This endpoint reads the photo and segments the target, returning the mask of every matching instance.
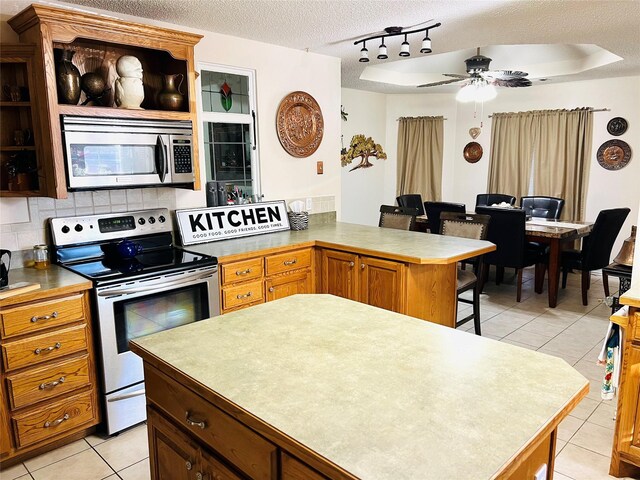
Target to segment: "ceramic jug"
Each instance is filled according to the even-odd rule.
[[[117,251],[121,258],[129,259],[134,257],[138,254],[142,253],[143,249],[141,245],[134,242],[128,239],[125,239],[117,244]]]
[[[184,95],[179,90],[184,79],[184,75],[180,74],[167,74],[163,75],[163,88],[158,95],[157,101],[160,109],[165,110],[177,111],[181,110],[184,99]],[[176,87],[176,82],[179,76],[180,80]]]

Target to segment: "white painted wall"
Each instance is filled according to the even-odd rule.
[[[379,208],[381,204],[394,205],[394,199],[388,200],[384,195],[387,176],[387,164],[390,160],[378,160],[372,157],[371,162],[374,166],[366,169],[348,170],[357,164],[358,160],[347,166],[341,168],[341,175],[342,221],[367,225],[377,225],[379,218]],[[357,134],[362,134],[373,139],[382,146],[387,155],[392,157],[386,139],[386,95],[382,94],[342,88],[342,105],[348,114],[346,122],[342,120],[342,131],[344,146],[348,149],[352,137]]]

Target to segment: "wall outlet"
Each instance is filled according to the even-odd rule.
[[[312,199],[310,198],[306,198],[306,210],[307,212],[312,210]]]
[[[547,480],[548,476],[548,467],[546,463],[545,462],[538,470],[534,475],[534,480]]]

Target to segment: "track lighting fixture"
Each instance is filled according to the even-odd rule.
[[[368,50],[366,48],[366,41],[381,39],[381,43],[378,49],[377,59],[384,60],[388,58],[388,50],[385,41],[386,38],[400,35],[404,35],[404,40],[401,44],[400,48],[399,57],[410,57],[410,45],[408,39],[408,35],[415,33],[420,33],[424,32],[424,37],[421,46],[420,53],[427,54],[432,52],[432,43],[429,34],[429,30],[439,27],[442,23],[437,23],[425,28],[421,28],[405,32],[403,27],[387,27],[379,34],[358,40],[354,42],[355,46],[361,43],[364,45],[360,51],[359,62],[369,62]]]

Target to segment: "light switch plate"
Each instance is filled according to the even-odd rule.
[[[307,212],[312,210],[312,199],[310,198],[306,198],[306,210]]]
[[[323,161],[317,161],[317,173],[318,175],[323,174]]]
[[[546,480],[548,477],[548,467],[546,463],[545,462],[538,470],[535,474],[534,476],[534,480]]]

